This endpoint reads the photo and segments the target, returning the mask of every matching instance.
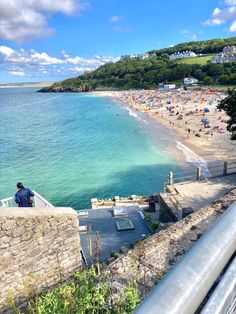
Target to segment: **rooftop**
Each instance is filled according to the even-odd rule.
[[[114,217],[112,207],[99,209],[88,209],[88,217],[80,217],[80,226],[91,225],[91,234],[94,240],[95,235],[98,231],[101,239],[101,252],[102,260],[109,258],[112,251],[119,252],[122,246],[128,247],[130,243],[131,244],[145,236],[150,235],[151,231],[145,221],[141,216],[139,212],[141,208],[138,206],[126,206],[125,208],[128,214],[128,217]],[[89,251],[89,243],[90,233],[80,234],[81,241],[81,245],[85,256],[88,263],[92,260]],[[133,230],[118,231],[116,223],[122,221],[127,221],[127,219],[131,221],[134,227]]]

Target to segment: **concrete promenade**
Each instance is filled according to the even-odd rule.
[[[236,173],[231,175],[223,176],[215,178],[208,179],[205,181],[200,181],[188,183],[178,184],[174,184],[174,188],[179,193],[174,197],[178,200],[182,207],[191,207],[196,210],[213,202],[229,191],[236,187]]]

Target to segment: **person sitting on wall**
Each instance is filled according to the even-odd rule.
[[[21,182],[18,182],[16,186],[17,186],[18,191],[15,195],[15,201],[18,205],[18,207],[33,207],[33,202],[30,198],[34,196],[34,194],[29,188],[25,188]]]

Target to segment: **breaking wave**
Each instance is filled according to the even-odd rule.
[[[186,161],[193,164],[193,165],[197,167],[200,166],[202,169],[202,175],[206,177],[207,177],[211,174],[210,173],[208,169],[208,165],[206,161],[200,156],[195,153],[189,148],[182,143],[178,141],[177,142],[177,148],[183,152],[186,158]]]
[[[126,108],[128,111],[130,116],[135,118],[137,120],[142,122],[146,124],[147,122],[147,121],[138,116],[137,113],[136,113],[131,109],[127,107]]]

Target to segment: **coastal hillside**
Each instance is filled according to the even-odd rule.
[[[232,85],[236,84],[236,62],[218,63],[210,63],[214,54],[221,52],[224,47],[236,45],[236,37],[225,39],[218,39],[196,42],[182,43],[170,48],[150,51],[147,58],[126,56],[116,63],[108,63],[91,72],[83,74],[77,77],[69,79],[56,83],[49,87],[42,88],[40,92],[85,92],[94,90],[109,89],[150,89],[158,87],[158,83],[177,83],[181,84],[185,77],[194,77],[199,80],[199,83],[205,85],[215,84]],[[195,58],[191,58],[191,62],[187,59],[177,59],[171,60],[171,54],[182,52],[187,50],[192,51],[199,55]],[[204,62],[200,62],[203,57]]]
[[[171,54],[181,51],[189,51],[189,50],[193,51],[198,54],[205,54],[220,53],[223,49],[224,47],[228,46],[232,46],[236,45],[236,37],[230,37],[232,38],[220,39],[214,39],[202,41],[195,41],[183,43],[178,44],[172,47],[149,51],[152,53],[154,53],[158,56],[159,56],[164,53]]]

